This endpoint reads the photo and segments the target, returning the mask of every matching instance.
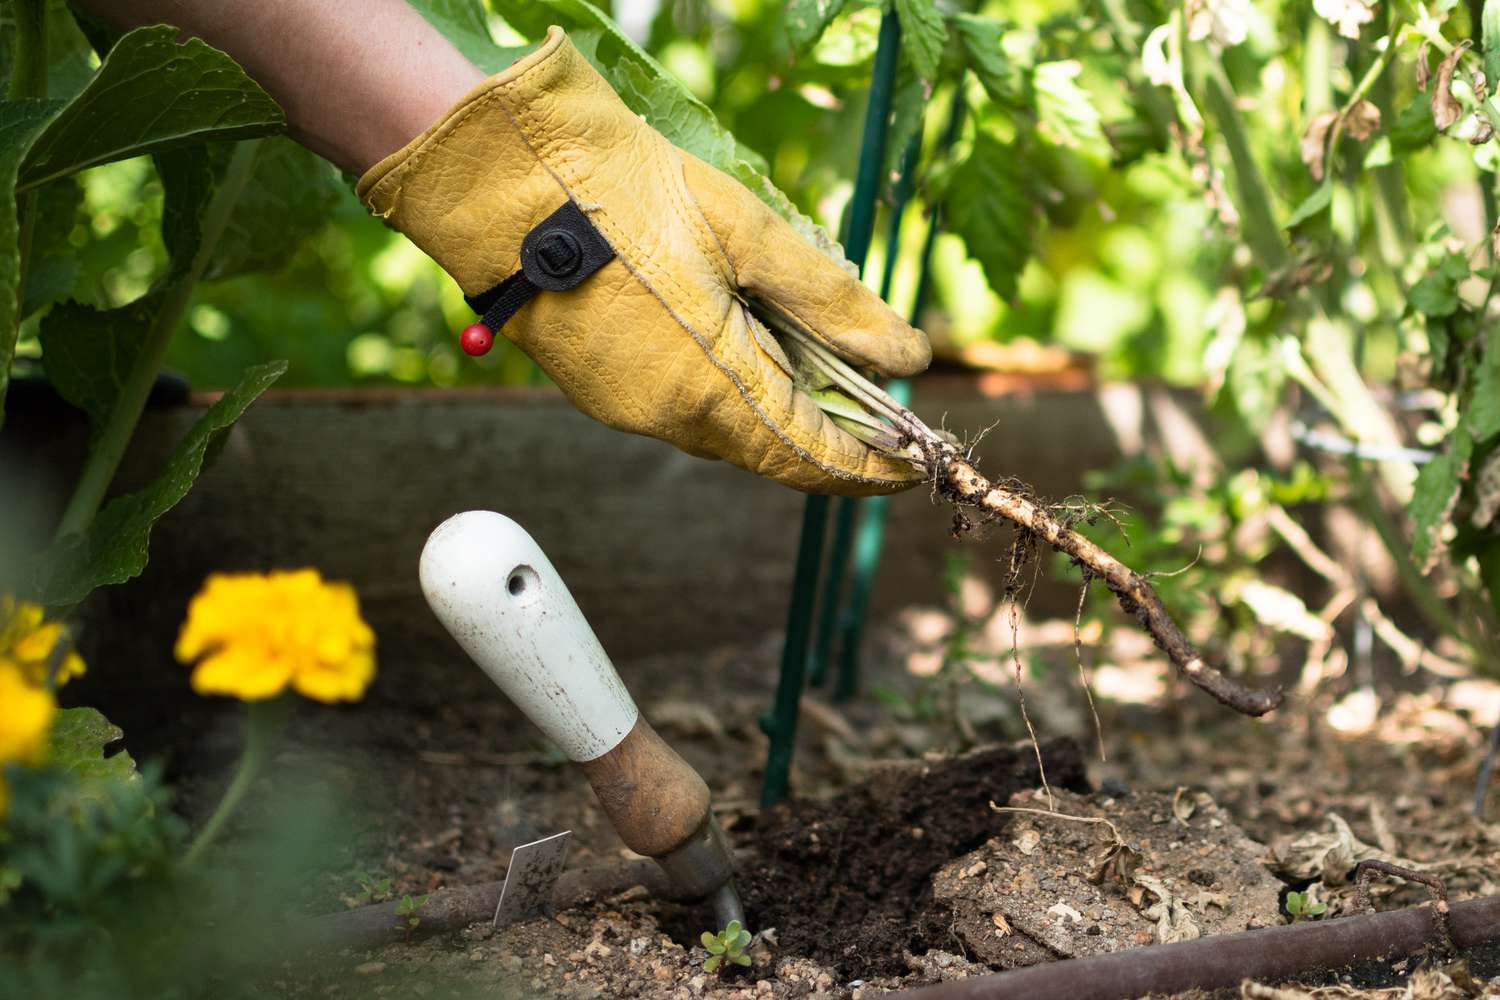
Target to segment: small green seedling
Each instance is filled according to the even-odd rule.
[[[379,877],[367,872],[359,872],[356,877],[357,882],[361,892],[366,896],[369,903],[377,903],[382,901],[390,895],[393,881],[388,877]]]
[[[1310,901],[1310,893],[1293,891],[1287,894],[1286,901],[1286,908],[1294,923],[1315,919],[1326,913],[1328,907],[1326,903]]]
[[[717,933],[702,932],[701,941],[710,954],[703,966],[705,972],[712,973],[718,971],[725,961],[747,967],[752,964],[751,957],[744,951],[752,943],[752,935],[744,929],[738,920],[731,920],[725,928]]]
[[[396,905],[395,912],[398,918],[397,929],[402,930],[409,942],[412,932],[421,924],[421,919],[417,914],[428,901],[428,895],[414,897],[405,894]]]

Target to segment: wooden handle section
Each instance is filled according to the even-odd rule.
[[[710,791],[699,774],[658,735],[642,715],[616,748],[595,759],[580,764],[622,840],[635,852],[650,857],[660,857],[679,847],[695,833],[710,811]]]

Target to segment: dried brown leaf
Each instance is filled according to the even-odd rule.
[[[1344,117],[1344,127],[1347,134],[1358,142],[1368,138],[1379,129],[1381,122],[1381,114],[1379,108],[1368,100],[1360,100]]]
[[[1436,77],[1436,84],[1431,96],[1431,106],[1435,127],[1440,132],[1444,132],[1462,116],[1462,107],[1452,93],[1452,81],[1459,61],[1472,43],[1466,39],[1455,46],[1439,65]]]
[[[1310,122],[1300,141],[1300,154],[1302,160],[1315,180],[1321,181],[1325,174],[1325,158],[1329,131],[1338,119],[1338,113],[1330,111],[1318,115]]]

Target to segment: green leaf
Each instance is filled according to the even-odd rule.
[[[1002,41],[1007,25],[994,19],[966,13],[951,15],[949,22],[967,64],[992,100],[1005,107],[1016,108],[1024,104],[1023,83],[1016,68],[1003,50]]]
[[[709,942],[705,944],[706,949],[713,955],[723,955],[727,950],[726,945],[720,937],[714,936]]]
[[[1111,157],[1111,149],[1103,131],[1100,114],[1090,94],[1077,82],[1083,67],[1075,60],[1063,60],[1038,64],[1033,70],[1032,81],[1036,105],[1037,131],[1054,145],[1073,150],[1098,162],[1105,162]]]
[[[921,77],[929,81],[935,80],[947,38],[947,27],[933,0],[895,0],[895,8],[901,28],[902,48],[912,65]]]
[[[1462,482],[1466,478],[1474,440],[1467,427],[1461,425],[1450,437],[1447,448],[1439,455],[1422,467],[1416,481],[1408,510],[1413,522],[1412,560],[1424,573],[1437,550],[1441,529],[1446,524],[1459,496]]]
[[[218,400],[199,420],[174,452],[161,476],[145,489],[113,499],[98,515],[86,534],[59,539],[43,556],[39,583],[44,603],[58,605],[77,603],[98,586],[121,583],[138,575],[147,564],[149,536],[154,523],[183,498],[231,426],[248,406],[286,370],[286,362],[278,361],[247,369],[240,383]]]
[[[92,430],[97,432],[113,407],[133,365],[143,347],[161,302],[161,294],[155,291],[121,308],[103,311],[73,301],[59,305],[46,314],[40,327],[44,371],[54,388],[69,403],[86,413]]]
[[[3,403],[18,334],[20,295],[20,228],[15,187],[21,160],[35,138],[62,107],[59,102],[29,101],[0,102],[0,419],[3,419]]]
[[[847,0],[792,0],[787,4],[782,24],[790,50],[794,53],[804,52],[817,42],[829,25],[846,6]]]
[[[1396,116],[1387,129],[1393,155],[1399,155],[1413,153],[1425,148],[1432,143],[1437,134],[1431,108],[1431,101],[1428,95],[1419,92]]]
[[[716,971],[722,962],[722,955],[713,955],[704,961],[703,967],[705,972],[712,973]]]
[[[106,745],[123,737],[123,731],[93,708],[82,707],[62,710],[57,715],[50,734],[50,762],[53,767],[72,773],[84,779],[112,782],[138,781],[140,777],[133,759],[123,751],[108,757],[103,756]]]
[[[737,964],[741,966],[748,967],[752,965],[752,960],[749,955],[741,953],[733,956],[732,960]]]
[[[1326,210],[1331,203],[1333,190],[1331,177],[1326,180],[1294,210],[1291,216],[1285,224],[1284,228],[1291,229]]]
[[[705,948],[711,949],[717,941],[717,937],[714,933],[705,931],[701,933],[700,940]]]
[[[275,270],[284,264],[300,244],[327,220],[339,196],[339,179],[330,165],[289,139],[279,138],[262,142],[256,154],[253,170],[203,272],[203,280],[217,280],[249,273]],[[199,215],[221,179],[236,145],[232,143],[216,143],[159,157],[159,171],[168,190],[163,223],[163,238],[175,261],[187,263],[198,244]]]
[[[282,131],[286,124],[280,108],[230,57],[195,38],[179,45],[175,28],[163,25],[138,29],[125,35],[109,52],[95,77],[53,120],[29,147],[22,166],[18,190],[25,190],[89,167],[203,141],[270,135]]]
[[[1411,307],[1430,317],[1442,318],[1453,315],[1460,305],[1456,282],[1444,269],[1439,268],[1424,275],[1412,286],[1408,294],[1408,301]]]
[[[948,226],[964,239],[969,254],[981,263],[992,289],[1004,299],[1015,296],[1017,279],[1030,253],[1034,205],[1024,189],[1022,159],[1015,146],[981,130],[967,159],[955,169],[946,191],[944,217]]]
[[[74,179],[69,178],[45,186],[37,192],[35,221],[33,225],[21,312],[22,320],[45,306],[70,294],[76,285],[80,270],[79,260],[70,238],[80,219],[83,197],[82,189]]]

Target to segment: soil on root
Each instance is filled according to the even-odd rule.
[[[988,806],[1042,783],[1033,748],[1020,744],[979,751],[962,757],[891,768],[825,802],[800,801],[775,807],[756,818],[752,837],[758,855],[738,879],[752,928],[776,928],[779,954],[809,957],[845,978],[908,973],[907,954],[961,946],[952,935],[947,907],[932,898],[932,875],[947,862],[980,846],[1004,824]],[[1088,787],[1079,747],[1067,739],[1042,744],[1047,779],[1053,786],[1083,792]]]

